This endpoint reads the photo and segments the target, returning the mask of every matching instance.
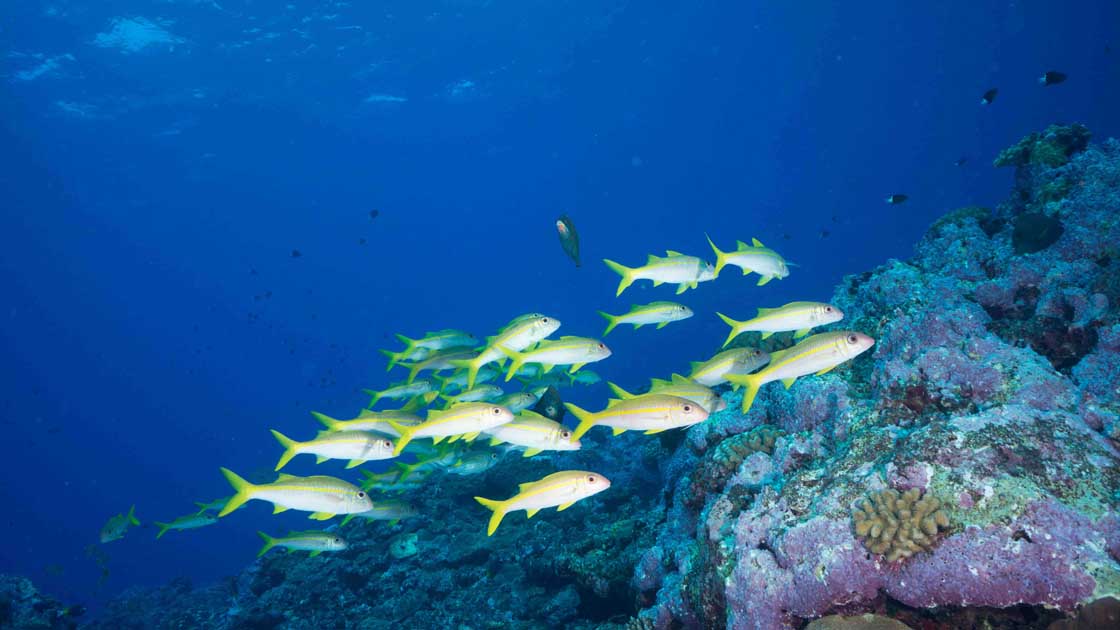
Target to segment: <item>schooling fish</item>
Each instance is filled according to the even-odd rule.
[[[577,267],[581,266],[579,255],[579,237],[573,222],[567,215],[563,215],[555,222],[561,245],[564,251]]]
[[[496,335],[487,339],[487,346],[473,359],[456,363],[460,367],[466,367],[468,371],[467,388],[474,388],[480,368],[484,365],[504,359],[502,348],[514,351],[520,351],[546,338],[560,327],[561,322],[555,318],[537,313],[532,313],[517,317],[508,324]]]
[[[342,459],[349,460],[346,468],[354,468],[368,461],[389,459],[394,457],[394,446],[392,441],[376,434],[362,431],[325,431],[315,438],[305,442],[298,442],[287,437],[276,430],[271,430],[272,434],[285,449],[275,468],[278,472],[296,455],[306,453],[316,455],[316,463],[321,463],[330,459]]]
[[[606,265],[621,276],[616,295],[617,297],[636,280],[651,280],[655,287],[665,283],[678,284],[677,295],[690,288],[696,288],[699,282],[711,281],[717,276],[714,268],[708,263],[694,256],[687,256],[675,251],[668,250],[664,258],[649,254],[646,265],[630,268],[608,259],[603,259]]]
[[[980,101],[980,105],[988,105],[992,103],[998,93],[998,89],[993,88],[984,92]]]
[[[527,410],[520,413],[513,421],[485,432],[491,436],[490,445],[495,446],[504,442],[526,448],[522,457],[531,457],[543,451],[572,451],[581,449],[580,441],[572,439],[572,432],[559,423],[532,411]]]
[[[430,411],[426,421],[418,425],[405,426],[389,421],[400,434],[394,454],[398,455],[411,440],[420,437],[431,437],[436,444],[449,437],[451,442],[457,441],[461,437],[471,442],[483,431],[513,420],[514,416],[509,410],[501,406],[485,403],[462,403],[442,411]]]
[[[908,196],[904,194],[891,194],[884,199],[887,204],[895,205],[903,203],[908,200]]]
[[[453,388],[463,390],[467,388],[467,383],[469,375],[468,371],[464,369],[447,376],[442,376],[438,374],[434,374],[432,378],[438,382],[440,387],[440,391],[445,393],[449,391]],[[475,384],[486,383],[496,378],[502,372],[489,366],[482,366],[475,376]]]
[[[252,484],[227,468],[220,469],[236,492],[218,515],[224,517],[248,501],[256,499],[272,502],[274,506],[274,514],[290,509],[311,512],[310,519],[325,520],[337,515],[367,511],[371,506],[371,501],[364,491],[346,481],[326,476],[299,477],[281,473],[275,482],[264,484]]]
[[[478,339],[470,333],[454,329],[446,329],[438,331],[428,332],[422,338],[413,339],[400,334],[394,336],[405,345],[405,351],[411,350],[415,348],[423,348],[434,351],[455,348],[471,347],[478,344]]]
[[[1055,85],[1063,82],[1068,78],[1066,74],[1058,71],[1047,71],[1038,79],[1039,83],[1045,86]]]
[[[218,522],[218,516],[204,512],[189,515],[177,518],[170,523],[154,521],[154,523],[160,530],[156,536],[157,539],[161,538],[166,532],[173,530],[180,530],[193,529],[208,526]]]
[[[632,324],[635,330],[647,324],[657,324],[657,329],[661,329],[669,323],[686,319],[693,316],[692,310],[683,305],[665,301],[659,301],[644,305],[633,305],[629,312],[621,315],[612,315],[602,311],[597,312],[608,321],[608,325],[603,334],[604,337],[619,324]]]
[[[488,402],[493,401],[502,396],[504,392],[500,387],[492,384],[484,384],[462,392],[456,395],[441,395],[440,397],[450,404],[448,405],[465,402]]]
[[[399,363],[404,362],[419,362],[431,357],[435,350],[425,347],[418,346],[412,347],[396,352],[384,349],[378,351],[389,359],[386,370],[387,372]]]
[[[209,511],[218,511],[223,508],[231,497],[228,496],[222,497],[209,502],[196,502],[194,504],[200,508],[197,514],[202,514]]]
[[[542,341],[534,349],[524,352],[516,352],[500,346],[501,351],[512,359],[505,380],[510,381],[521,366],[528,362],[541,364],[543,373],[548,373],[554,365],[571,366],[569,372],[574,373],[588,363],[600,361],[611,355],[611,350],[599,340],[573,336],[565,336],[553,341]]]
[[[372,508],[365,512],[346,515],[340,524],[344,525],[355,518],[377,521],[389,521],[390,526],[397,524],[400,520],[416,516],[418,512],[413,506],[403,501],[388,500],[374,502]]]
[[[419,416],[407,411],[401,410],[372,411],[367,409],[362,411],[357,418],[349,420],[339,420],[318,412],[310,412],[316,419],[325,426],[327,431],[337,432],[348,431],[370,431],[393,437],[399,437],[399,433],[387,421],[391,419],[399,424],[409,426],[421,423],[423,419]]]
[[[828,304],[816,302],[801,301],[792,302],[776,308],[759,308],[755,318],[744,321],[737,321],[721,313],[716,313],[724,322],[731,326],[731,330],[723,345],[724,348],[736,337],[745,332],[761,332],[761,338],[765,339],[777,332],[795,331],[795,339],[808,335],[812,328],[829,324],[843,319],[844,315],[838,308]]]
[[[583,385],[593,385],[602,381],[601,377],[595,372],[588,370],[582,370],[574,374],[569,373],[570,383],[572,385],[578,384]]]
[[[741,268],[743,275],[747,275],[753,272],[760,274],[757,286],[763,286],[773,279],[783,279],[789,275],[788,266],[793,263],[787,263],[782,256],[773,250],[766,247],[756,238],[752,239],[752,245],[748,245],[742,241],[737,241],[735,251],[725,252],[719,249],[709,237],[708,241],[716,256],[715,273],[718,277],[719,272],[728,264]]]
[[[687,378],[706,386],[711,387],[727,382],[726,376],[733,373],[742,374],[751,372],[766,364],[769,360],[769,355],[765,352],[756,348],[740,347],[720,352],[710,359],[702,362],[691,362],[691,371]]]
[[[729,381],[746,387],[741,408],[744,413],[750,409],[761,385],[780,379],[787,389],[801,376],[812,374],[823,375],[839,365],[854,358],[874,345],[874,339],[857,332],[838,331],[817,334],[808,337],[789,349],[771,353],[769,365],[755,374],[733,374],[726,376]]]
[[[108,520],[101,530],[100,535],[100,542],[105,543],[117,540],[123,538],[130,526],[137,526],[141,525],[135,515],[135,506],[133,505],[126,514],[119,514],[112,517]]]
[[[551,474],[537,481],[520,484],[518,494],[506,500],[494,500],[476,496],[475,500],[493,512],[488,525],[487,533],[490,537],[498,527],[506,514],[513,511],[525,510],[528,518],[532,518],[541,508],[558,506],[558,511],[565,510],[579,500],[587,498],[610,487],[610,481],[601,475],[588,471],[569,470]]]
[[[362,389],[362,391],[371,397],[370,403],[366,406],[371,409],[379,400],[386,399],[391,399],[398,400],[409,399],[431,393],[435,391],[434,383],[431,380],[424,379],[405,383],[398,383],[390,386],[383,390]]]
[[[265,543],[256,556],[261,557],[274,547],[284,547],[292,551],[301,550],[310,551],[309,557],[316,557],[324,551],[339,551],[347,549],[348,545],[344,539],[336,534],[322,531],[291,532],[287,536],[274,538],[258,530],[258,534]]]
[[[540,398],[540,394],[530,391],[523,391],[508,394],[496,400],[496,403],[510,410],[515,415],[535,405]]]
[[[500,454],[492,451],[475,451],[461,456],[454,464],[447,469],[447,473],[463,476],[469,476],[482,473],[493,467],[500,459]]]
[[[651,385],[648,393],[655,393],[679,397],[691,400],[702,407],[711,414],[726,408],[726,403],[719,394],[707,387],[678,374],[673,374],[670,381],[659,379],[651,379]],[[608,383],[608,386],[619,399],[627,399],[636,398],[641,395],[630,393],[613,383]]]
[[[614,436],[629,430],[641,430],[648,434],[654,434],[670,429],[686,427],[702,422],[708,418],[709,412],[693,401],[684,398],[657,393],[659,394],[646,394],[623,400],[610,400],[606,409],[598,412],[590,412],[570,403],[565,403],[565,407],[580,421],[573,433],[573,439],[580,439],[593,425],[612,427]]]
[[[397,364],[408,369],[410,373],[405,383],[412,383],[421,371],[431,371],[436,372],[442,370],[451,369],[459,366],[459,362],[471,360],[478,355],[473,349],[451,348],[436,352],[424,360],[413,363],[399,363]]]

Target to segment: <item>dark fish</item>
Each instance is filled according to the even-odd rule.
[[[1053,71],[1047,71],[1044,75],[1039,78],[1039,83],[1045,86],[1055,85],[1063,82],[1067,79],[1067,75],[1061,72]]]
[[[367,239],[363,237],[364,238],[359,238],[359,245],[364,245],[367,243]]]
[[[826,229],[822,229],[820,232],[820,239],[824,239],[829,237],[831,233],[830,231]]]
[[[903,194],[892,194],[885,198],[886,203],[894,205],[904,203],[908,198],[908,196]]]
[[[380,215],[379,210],[375,209],[374,209],[369,212],[369,215],[371,219],[371,220],[375,219]]]
[[[980,100],[981,105],[987,105],[992,103],[998,93],[998,89],[993,88],[986,91],[982,96],[981,101]]]
[[[577,267],[581,266],[579,255],[579,237],[573,222],[567,215],[562,215],[556,222],[556,227],[562,247],[567,255],[574,261]]]
[[[959,167],[964,165],[968,160],[967,156],[963,156],[953,163],[955,164],[954,165]]]
[[[537,413],[558,422],[562,422],[565,412],[564,406],[558,390],[555,386],[549,386],[532,410]]]
[[[302,253],[297,249],[293,249],[291,253],[291,257],[294,258],[298,258],[302,256]]]

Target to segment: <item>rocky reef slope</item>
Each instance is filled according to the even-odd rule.
[[[352,547],[335,555],[270,554],[222,583],[196,589],[182,580],[157,590],[130,590],[112,603],[90,628],[805,628],[1076,628],[1109,627],[1120,583],[1120,142],[1088,145],[1088,131],[1074,125],[1033,134],[1001,155],[995,164],[1018,170],[1012,197],[995,209],[967,208],[948,214],[931,227],[912,257],[845,280],[833,296],[850,326],[878,339],[873,353],[822,376],[802,378],[789,389],[767,385],[748,415],[739,414],[737,393],[725,392],[730,408],[684,434],[585,438],[589,448],[547,460],[510,457],[481,477],[448,477],[412,500],[425,517],[389,524],[352,522],[342,529]],[[616,489],[567,511],[535,517],[510,516],[492,539],[485,536],[485,515],[468,497],[511,495],[517,479],[537,479],[560,466],[604,471]],[[777,348],[790,342],[779,335],[766,341]],[[833,615],[879,615],[842,621]]]

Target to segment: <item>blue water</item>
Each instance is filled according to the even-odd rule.
[[[989,166],[997,151],[1052,122],[1083,122],[1100,138],[1120,134],[1119,4],[970,1],[937,3],[484,1],[343,3],[185,2],[7,2],[0,6],[0,383],[0,421],[6,459],[0,489],[0,571],[27,574],[49,593],[94,604],[132,584],[160,584],[183,574],[203,583],[234,572],[254,558],[257,529],[306,528],[307,519],[255,506],[213,527],[156,539],[150,525],[103,547],[111,574],[99,588],[100,568],[85,553],[107,518],[135,504],[141,521],[168,520],[230,490],[217,469],[270,470],[280,452],[267,428],[309,438],[312,409],[348,418],[366,402],[358,388],[389,383],[378,348],[397,347],[391,336],[455,326],[486,336],[517,314],[538,311],[561,318],[565,334],[599,335],[604,323],[595,313],[673,296],[670,288],[635,287],[616,300],[617,277],[599,262],[604,256],[632,265],[668,248],[710,257],[705,231],[724,247],[755,236],[800,265],[789,278],[757,288],[730,272],[681,298],[698,316],[658,331],[621,328],[606,339],[615,354],[595,370],[628,389],[712,355],[727,332],[714,310],[738,316],[795,299],[827,300],[842,275],[865,271],[893,256],[905,258],[930,222],[953,207],[999,203],[1013,174]],[[110,37],[115,19],[144,19],[165,31],[166,39],[129,51]],[[573,217],[582,238],[584,267],[576,269],[560,249],[552,222],[563,212]],[[602,386],[568,391],[577,404],[600,407],[608,391]],[[1047,69],[1069,73],[1067,83],[1043,89],[1035,80]],[[989,87],[1001,90],[991,107],[978,104]],[[325,471],[298,458],[291,472]],[[911,196],[902,206],[882,202],[892,192]]]

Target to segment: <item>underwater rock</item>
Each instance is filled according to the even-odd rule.
[[[1041,133],[1033,133],[1023,138],[1019,143],[1001,152],[992,164],[997,167],[1011,166],[1018,167],[1034,164],[1041,164],[1052,168],[1063,165],[1075,154],[1084,150],[1088,145],[1091,134],[1087,128],[1079,124],[1074,124],[1069,126],[1052,125]]]
[[[815,620],[806,626],[804,630],[911,630],[910,626],[896,620],[878,615],[865,614],[857,616],[848,617],[840,615],[832,615]]]
[[[40,593],[28,579],[22,577],[0,574],[0,628],[64,630],[77,627],[77,618],[83,614],[84,610],[81,606],[66,606],[54,599]]]
[[[1054,244],[1062,234],[1064,230],[1060,220],[1054,217],[1048,216],[1039,212],[1031,212],[1017,216],[1014,220],[1014,227],[1012,237],[1013,248],[1016,254],[1026,254],[1039,252]]]

